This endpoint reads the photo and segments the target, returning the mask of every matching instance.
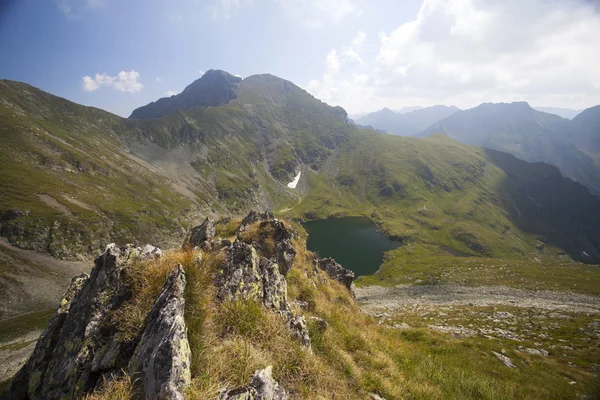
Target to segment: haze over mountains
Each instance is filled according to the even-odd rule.
[[[344,109],[327,105],[293,83],[265,73],[241,80],[226,72],[214,70],[189,85],[181,94],[158,100],[135,110],[130,118],[122,118],[96,108],[82,106],[20,82],[0,80],[0,234],[14,247],[46,253],[61,259],[85,259],[106,249],[89,281],[102,283],[94,295],[78,295],[71,308],[97,310],[96,305],[121,296],[97,271],[103,269],[119,276],[117,287],[147,287],[145,263],[131,285],[121,266],[143,250],[106,243],[151,243],[167,248],[179,247],[185,233],[202,218],[226,215],[217,229],[210,221],[201,225],[223,233],[223,239],[201,242],[213,251],[171,253],[164,258],[152,258],[163,274],[183,260],[175,270],[188,276],[192,287],[205,288],[216,283],[207,266],[240,265],[217,277],[238,282],[237,286],[226,283],[226,289],[253,290],[238,278],[249,269],[270,275],[258,279],[300,298],[309,298],[313,312],[323,306],[340,313],[338,317],[318,314],[330,321],[326,338],[341,333],[338,347],[351,352],[346,335],[350,326],[354,333],[365,329],[354,324],[360,311],[343,286],[345,298],[331,292],[335,284],[320,279],[314,284],[314,256],[298,244],[305,239],[288,229],[277,239],[281,222],[266,212],[266,221],[253,223],[264,232],[254,231],[237,218],[252,209],[275,210],[278,216],[296,222],[352,216],[369,216],[383,234],[403,245],[385,257],[382,272],[368,278],[393,286],[398,279],[423,282],[403,270],[407,265],[394,258],[409,255],[412,261],[433,254],[457,267],[456,254],[462,258],[461,269],[480,275],[486,259],[501,285],[514,276],[503,268],[524,260],[547,274],[542,259],[558,263],[562,275],[579,262],[600,264],[600,199],[579,183],[562,175],[570,173],[579,181],[596,188],[599,108],[588,109],[572,121],[531,109],[526,103],[487,104],[465,111],[443,106],[406,112],[405,127],[412,130],[441,117],[414,138],[385,134],[352,123]],[[0,309],[3,318],[35,307],[50,307],[65,276],[55,274],[56,266],[44,260],[33,263],[15,261],[33,252],[17,252],[3,242],[0,258],[20,265],[19,269],[0,264],[0,302],[11,306]],[[54,364],[42,363],[42,368],[61,373],[82,357],[69,350],[84,348],[85,368],[95,368],[86,346],[111,350],[113,341],[100,336],[89,342],[79,340],[95,322],[96,310],[70,316],[60,307],[56,321],[69,321],[59,334],[44,336],[61,340],[57,351],[39,352],[55,355]],[[97,313],[105,318],[100,333],[113,333],[131,314],[133,338],[154,313],[149,308],[163,286],[164,275],[151,280],[156,293],[126,306],[127,313],[113,313],[105,307]],[[276,250],[284,246],[297,261],[289,275],[289,284],[274,273],[281,270],[270,258],[270,234]],[[196,301],[189,314],[201,309],[200,316],[257,315],[244,309],[209,309],[215,300]],[[313,343],[317,355],[298,349],[300,357],[321,357],[324,340],[300,321],[306,343]],[[20,393],[36,383],[36,370],[24,369],[29,384],[16,379],[6,393]],[[194,354],[219,353],[226,346],[213,341],[194,347]],[[546,162],[528,162],[493,147],[515,152],[518,157],[545,157],[558,163],[563,172]],[[423,277],[436,284],[443,268],[431,263]],[[95,385],[79,387],[68,373],[69,390],[92,391]],[[389,340],[391,350],[406,342],[395,331]],[[332,363],[320,364],[319,371],[338,371],[337,354]],[[204,338],[206,332],[200,324],[190,326],[189,333]],[[44,384],[59,393],[64,387],[47,378]],[[284,330],[285,349],[294,349],[291,335]],[[117,358],[98,351],[111,369]],[[114,262],[111,251],[120,252],[127,261]],[[235,316],[223,329],[238,329]],[[262,289],[255,292],[268,299],[286,298],[269,296]],[[114,351],[131,357],[118,343]],[[459,383],[463,385],[465,367],[461,365]],[[349,391],[362,395],[365,389],[352,387]],[[95,383],[101,374],[84,375]],[[353,311],[339,308],[341,298]],[[292,188],[287,185],[299,175],[299,183]],[[253,246],[262,248],[260,263]],[[273,342],[270,337],[263,345],[270,350]],[[290,318],[298,318],[286,303]],[[288,357],[280,363],[287,372]],[[364,371],[380,371],[369,364]],[[263,335],[265,328],[250,328]],[[239,374],[246,382],[247,370]],[[37,295],[43,286],[45,297]],[[292,388],[294,379],[284,382]],[[241,248],[244,254],[231,255]],[[341,378],[349,386],[353,380]]]
[[[533,108],[524,102],[509,103],[486,103],[468,110],[460,110],[455,107],[437,106],[423,108],[406,113],[395,112],[388,109],[369,114],[357,119],[356,123],[398,135],[423,137],[440,132],[464,143],[508,152],[526,161],[542,161],[557,166],[564,175],[585,185],[595,194],[600,194],[600,163],[598,140],[598,116],[600,107],[593,107],[583,111],[552,108]],[[558,113],[573,119],[564,118],[550,111]]]
[[[355,122],[364,126],[370,126],[379,130],[383,130],[395,135],[404,136],[410,136],[418,133],[435,123],[451,115],[460,109],[453,106],[438,105],[424,108],[418,107],[406,107],[397,112],[391,110],[387,108],[381,110],[367,115],[357,119]]]
[[[581,149],[575,145],[576,138],[597,136],[598,128],[593,117],[597,112],[594,107],[581,113],[586,116],[572,121],[558,116],[537,111],[524,102],[512,103],[486,103],[471,109],[457,112],[449,117],[433,125],[416,136],[423,137],[436,133],[442,133],[462,142],[497,150],[508,152],[524,160],[533,162],[542,161],[557,166],[564,175],[587,186],[595,194],[600,194],[600,167],[599,160],[587,141],[583,139],[579,140]],[[595,135],[588,132],[597,132]]]
[[[572,186],[549,165],[517,164],[528,179],[540,178],[538,189],[527,198],[507,188],[521,185],[519,176],[511,173],[514,161],[437,135],[426,140],[383,135],[351,125],[343,108],[327,106],[291,82],[269,75],[254,75],[241,81],[224,71],[211,71],[177,95],[137,109],[130,120],[69,102],[22,83],[1,81],[1,117],[6,145],[2,149],[1,234],[23,248],[42,250],[63,258],[93,253],[107,241],[155,241],[178,237],[190,219],[205,213],[241,213],[253,207],[283,209],[301,218],[318,218],[377,210],[372,216],[385,232],[403,240],[439,243],[465,251],[491,255],[527,252],[535,248],[537,234],[583,261],[600,260],[598,211],[600,199]],[[569,126],[570,121],[533,110],[525,102],[506,105],[486,104],[466,112],[443,107],[411,111],[407,116],[454,113],[421,134],[442,133],[465,142],[511,151],[522,157],[557,156],[559,166],[590,187],[597,188],[596,161],[573,146],[560,145],[548,138]],[[525,224],[513,210],[526,208],[522,202],[544,203],[548,197],[563,208],[561,219],[544,209]],[[300,171],[304,172],[296,189],[286,187]],[[595,120],[587,112],[579,125]],[[594,142],[591,135],[582,135],[579,141]],[[506,226],[515,226],[511,231],[515,236],[506,237]],[[414,214],[425,203],[427,213]],[[580,238],[575,242],[565,241],[565,237]],[[446,225],[449,216],[457,221]]]

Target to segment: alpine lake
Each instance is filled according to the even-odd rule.
[[[309,250],[318,253],[320,257],[332,257],[345,268],[353,271],[357,277],[374,274],[382,264],[384,252],[400,247],[400,242],[393,241],[379,232],[374,222],[366,217],[344,217],[342,218],[310,221],[302,224],[308,233],[307,246]]]

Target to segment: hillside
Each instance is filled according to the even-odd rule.
[[[182,109],[157,119],[124,119],[97,109],[80,106],[22,83],[2,81],[0,85],[0,132],[5,144],[0,150],[0,233],[12,246],[47,253],[57,258],[86,260],[101,251],[107,243],[152,243],[167,248],[180,241],[190,224],[208,215],[240,215],[252,208],[277,210],[292,219],[305,220],[348,215],[365,215],[374,220],[383,233],[406,244],[447,248],[470,255],[528,260],[565,253],[587,263],[600,263],[598,201],[580,186],[561,178],[553,167],[503,157],[439,136],[421,139],[384,135],[349,124],[344,109],[328,106],[290,82],[268,75],[256,75],[239,82],[239,96],[225,105]],[[22,267],[15,267],[15,252],[7,247],[0,262],[0,282],[4,300],[12,302],[2,311],[6,317],[59,297],[58,290],[69,278],[27,260],[36,254],[19,256],[25,260]],[[45,280],[30,279],[27,271],[38,271],[33,275],[51,277],[42,302],[31,297]],[[301,172],[297,188],[286,187]],[[24,293],[15,302],[11,293]]]
[[[1,105],[0,111],[1,135],[6,144],[0,151],[1,165],[0,234],[21,247],[47,252],[60,257],[93,254],[106,242],[144,239],[160,244],[163,239],[176,238],[191,219],[214,211],[242,212],[253,206],[269,207],[295,201],[298,195],[285,187],[303,163],[317,169],[349,129],[344,110],[326,106],[291,83],[269,76],[257,76],[244,80],[239,100],[227,106],[184,110],[161,119],[143,120],[124,119],[102,111],[68,102],[22,83],[2,81],[0,88]],[[295,115],[298,108],[302,108],[302,116]]]
[[[385,108],[357,119],[355,122],[360,125],[373,127],[374,129],[386,131],[392,134],[402,136],[411,136],[420,132],[435,123],[451,115],[460,109],[453,106],[436,105],[436,106],[414,109],[410,108],[404,112],[400,111],[396,112]]]
[[[570,141],[577,145],[581,149],[595,159],[596,161],[600,161],[600,105],[585,110],[576,116],[573,120],[573,128],[566,132],[565,133]]]
[[[595,194],[600,194],[600,164],[586,153],[583,148],[579,149],[570,138],[579,129],[576,120],[570,121],[558,116],[537,111],[524,102],[513,103],[486,103],[465,111],[460,111],[433,125],[416,136],[423,137],[436,133],[442,133],[461,142],[510,153],[526,161],[533,162],[542,161],[558,167],[562,174],[586,186]]]
[[[2,186],[0,232],[13,244],[63,257],[93,255],[105,242],[152,242],[163,245],[165,240],[178,240],[187,224],[201,215],[220,213],[242,213],[253,207],[290,209],[290,214],[305,218],[327,217],[338,212],[372,216],[389,236],[429,243],[437,243],[490,255],[510,254],[522,256],[535,248],[537,237],[577,236],[576,243],[555,242],[579,260],[584,250],[592,261],[600,259],[597,249],[596,200],[577,188],[564,212],[564,218],[582,222],[581,234],[547,216],[535,214],[531,223],[519,227],[513,204],[522,202],[517,193],[502,186],[507,174],[482,150],[440,138],[408,139],[383,135],[349,125],[344,109],[324,104],[290,82],[268,75],[257,75],[242,80],[238,98],[220,106],[184,109],[160,118],[147,120],[123,119],[97,109],[80,106],[20,83],[2,81],[2,135],[8,145],[2,148]],[[524,175],[542,179],[555,173],[548,167],[521,163]],[[540,195],[561,198],[563,189],[554,182],[540,181]],[[526,105],[505,105],[519,110],[511,124],[521,122],[520,114],[538,113]],[[460,111],[445,120],[444,126],[463,120],[461,114],[479,114],[478,110]],[[297,190],[285,187],[301,170],[303,175]],[[557,117],[539,113],[550,122],[565,121]],[[583,219],[578,210],[590,210]],[[504,113],[496,111],[498,121]],[[528,129],[519,125],[518,133]],[[491,104],[481,107],[496,110]],[[417,213],[426,204],[427,211]]]
[[[206,221],[191,232],[182,249],[161,253],[146,253],[134,247],[110,245],[96,258],[92,272],[75,277],[30,358],[3,394],[2,399],[49,399],[86,396],[90,400],[146,398],[175,398],[237,400],[244,398],[283,400],[290,398],[396,399],[411,398],[430,399],[461,398],[499,399],[504,398],[552,399],[594,395],[599,387],[593,373],[580,366],[572,366],[559,356],[561,350],[549,352],[526,346],[542,346],[527,339],[519,347],[505,338],[453,336],[400,324],[389,317],[380,320],[362,313],[350,290],[351,274],[332,260],[323,260],[306,250],[304,233],[268,214],[251,213],[242,220]],[[272,252],[283,247],[287,253]]]
[[[542,253],[536,247],[541,241],[565,250],[575,259],[596,263],[600,256],[596,226],[600,217],[600,199],[592,195],[582,186],[562,176],[555,167],[542,163],[526,163],[505,153],[493,152],[459,143],[441,135],[420,139],[380,135],[367,130],[354,132],[349,140],[340,146],[334,160],[320,173],[309,173],[308,178],[312,189],[304,199],[289,212],[289,216],[307,219],[346,215],[366,215],[371,217],[387,235],[408,243],[414,242],[448,246],[465,253],[493,257],[531,258]]]

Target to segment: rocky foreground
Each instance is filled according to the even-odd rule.
[[[127,268],[132,264],[163,257],[162,250],[149,245],[143,248],[110,244],[102,254],[95,259],[91,274],[82,274],[74,277],[57,310],[39,339],[31,356],[2,395],[1,399],[55,399],[78,398],[92,392],[101,393],[106,385],[126,374],[134,379],[136,396],[148,399],[183,399],[191,379],[190,364],[191,354],[185,318],[186,271],[179,265],[174,265],[143,323],[130,339],[124,340],[115,322],[115,317],[134,294]],[[308,352],[312,351],[305,317],[293,310],[287,299],[287,283],[285,277],[293,266],[296,253],[291,241],[299,235],[271,214],[251,212],[238,227],[234,238],[215,238],[215,223],[207,218],[202,225],[191,230],[183,246],[188,252],[194,249],[222,254],[222,261],[217,267],[213,282],[217,302],[257,301],[284,320],[290,335]],[[271,366],[256,371],[248,386],[222,390],[221,399],[287,399],[286,390],[273,379]],[[349,288],[354,275],[331,259],[314,261],[315,268],[321,268]],[[227,224],[231,220],[223,219],[216,224]]]

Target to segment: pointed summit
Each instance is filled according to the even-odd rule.
[[[178,110],[200,107],[206,107],[223,105],[237,98],[239,93],[239,83],[243,80],[222,70],[209,70],[203,76],[192,83],[185,88],[182,93],[169,97],[162,98],[145,106],[135,109],[129,118],[142,119],[148,119],[161,117]]]

